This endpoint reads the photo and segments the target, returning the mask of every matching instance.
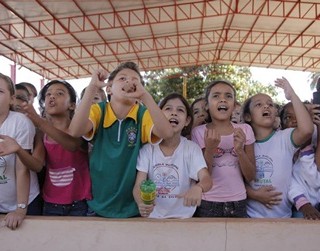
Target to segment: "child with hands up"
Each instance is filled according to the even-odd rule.
[[[232,84],[224,80],[218,80],[211,83],[206,90],[206,104],[210,116],[211,122],[206,125],[201,125],[192,129],[192,139],[202,148],[207,165],[212,178],[213,186],[209,191],[203,194],[201,204],[198,208],[195,215],[201,217],[247,217],[246,206],[246,196],[245,182],[249,182],[253,180],[255,176],[255,172],[254,151],[253,144],[255,140],[252,128],[246,124],[236,124],[230,121],[231,116],[236,102],[236,92]]]
[[[151,95],[145,90],[138,66],[134,63],[130,62],[121,63],[109,76],[107,72],[103,70],[98,70],[94,73],[90,82],[71,122],[70,127],[70,133],[76,137],[83,136],[94,143],[90,158],[90,174],[92,182],[92,187],[93,199],[88,202],[90,209],[90,215],[97,215],[105,217],[120,218],[125,218],[139,215],[139,211],[133,197],[132,192],[136,177],[136,164],[139,151],[143,144],[148,143],[156,143],[162,138],[164,139],[172,137],[173,133],[172,127],[153,99]],[[97,90],[107,86],[108,92],[111,96],[111,101],[92,105],[92,101]],[[107,83],[103,82],[108,79]]]
[[[288,191],[290,186],[292,175],[292,161],[294,154],[298,148],[309,140],[313,131],[313,126],[311,118],[306,108],[294,91],[287,79],[280,78],[275,81],[276,86],[284,90],[285,97],[292,102],[294,111],[299,115],[296,128],[291,128],[276,131],[273,126],[276,118],[276,109],[272,99],[267,94],[257,94],[248,99],[243,106],[243,115],[244,121],[252,126],[256,140],[254,147],[257,170],[255,180],[250,182],[247,187],[248,197],[248,216],[254,218],[280,218],[291,217],[291,209],[292,205],[288,197]]]
[[[319,145],[320,141],[319,129],[320,125],[319,105],[313,104],[306,104],[307,107],[315,125],[312,139],[302,146],[300,150],[296,153],[297,158],[294,158],[293,173],[289,193],[290,200],[294,205],[292,218],[303,218],[313,220],[320,220],[320,172],[317,168],[317,161],[320,157]],[[284,106],[281,115],[282,127],[285,128],[297,127],[297,119],[291,102]]]
[[[177,93],[173,93],[164,98],[159,105],[170,124],[174,132],[174,136],[168,139],[162,140],[160,144],[155,145],[151,144],[146,144],[140,151],[137,164],[137,168],[138,172],[133,192],[134,197],[139,209],[141,217],[158,218],[187,218],[192,217],[196,209],[196,206],[200,206],[202,193],[207,191],[211,188],[212,184],[211,178],[208,172],[201,150],[198,145],[184,137],[188,134],[192,125],[192,114],[188,103],[184,97]],[[153,205],[144,204],[140,196],[140,183],[148,178],[155,182],[157,189],[157,194],[155,202]]]

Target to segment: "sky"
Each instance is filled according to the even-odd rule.
[[[310,90],[310,77],[311,73],[307,72],[287,70],[275,69],[271,69],[256,67],[251,67],[252,78],[266,85],[274,85],[274,80],[282,76],[288,79],[296,93],[302,101],[309,100],[312,98],[312,94],[313,90]],[[23,67],[17,66],[16,81],[17,83],[25,81],[34,84],[39,93],[40,87],[40,81],[42,78],[41,76]],[[81,79],[69,80],[68,81],[76,90],[79,98],[82,90],[89,84],[90,78]],[[10,76],[10,64],[14,64],[11,61],[4,57],[0,55],[0,73]],[[286,100],[281,89],[279,89],[278,100],[286,102]]]

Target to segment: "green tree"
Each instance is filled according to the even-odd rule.
[[[190,103],[194,101],[197,98],[204,95],[206,86],[213,80],[222,79],[228,80],[233,83],[237,93],[237,100],[241,103],[246,99],[251,96],[258,93],[265,93],[269,95],[277,102],[279,102],[276,98],[277,92],[274,86],[269,85],[267,86],[257,81],[252,80],[252,76],[249,67],[236,66],[232,65],[224,65],[213,64],[209,65],[204,65],[192,67],[177,68],[145,72],[144,78],[146,79],[146,88],[152,95],[157,103],[164,97],[172,92],[183,93],[183,80],[186,79],[187,85],[187,98]]]

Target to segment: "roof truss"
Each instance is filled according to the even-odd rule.
[[[121,1],[82,1],[78,0],[68,1],[5,1],[0,1],[0,54],[38,73],[48,79],[57,78],[65,79],[87,77],[98,67],[111,71],[122,61],[135,61],[143,71],[158,69],[214,63],[269,67],[307,71],[319,71],[320,65],[319,59],[320,25],[319,17],[320,3],[316,0],[289,0],[285,1],[273,0],[219,0],[209,1],[199,0],[161,1],[151,0]]]

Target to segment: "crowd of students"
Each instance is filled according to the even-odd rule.
[[[5,215],[2,223],[13,230],[19,227],[26,215],[77,216],[97,216],[113,218],[143,217],[156,218],[227,217],[275,218],[302,217],[309,219],[320,219],[320,150],[317,146],[320,141],[319,137],[320,117],[317,109],[319,105],[303,104],[286,79],[282,78],[275,80],[276,86],[282,89],[289,102],[279,113],[271,97],[265,94],[258,94],[251,97],[242,104],[237,103],[236,92],[232,83],[225,80],[216,80],[209,84],[202,98],[197,99],[190,105],[182,95],[173,93],[164,98],[158,106],[144,87],[139,68],[133,62],[124,62],[109,74],[103,70],[95,70],[89,84],[81,94],[81,101],[77,105],[77,96],[73,87],[66,81],[52,80],[43,87],[38,95],[36,89],[29,83],[14,84],[10,78],[0,73],[0,213]],[[156,200],[151,204],[145,204],[140,197],[140,183],[147,179],[154,181],[157,188]],[[40,115],[33,109],[33,100],[37,96],[39,100]],[[281,127],[275,126],[278,114],[281,120]]]

